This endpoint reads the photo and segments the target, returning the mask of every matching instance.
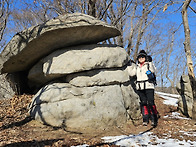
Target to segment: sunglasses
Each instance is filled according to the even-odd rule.
[[[138,59],[141,58],[145,58],[145,56],[141,55],[143,56],[139,56]]]

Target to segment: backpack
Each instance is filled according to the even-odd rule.
[[[146,58],[147,62],[152,62],[152,57],[149,55],[148,54]]]
[[[157,85],[156,78],[156,77],[155,73],[152,73],[149,68],[149,63],[148,66],[148,71],[146,73],[148,77],[149,81],[150,82],[155,83],[153,84]],[[152,62],[152,57],[149,55],[147,55],[147,62]]]

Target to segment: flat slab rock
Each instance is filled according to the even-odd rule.
[[[52,53],[38,62],[38,63],[33,66],[29,72],[28,78],[30,82],[29,84],[32,85],[42,85],[50,81],[66,75],[86,71],[90,71],[96,69],[108,69],[108,70],[112,68],[122,67],[126,65],[129,61],[129,57],[124,48],[114,45],[108,45],[93,44],[89,45],[84,45],[69,47],[59,50],[56,51]],[[104,82],[104,80],[105,75],[102,79]],[[128,79],[128,75],[126,75],[127,80]],[[111,79],[110,82],[112,82]],[[89,75],[90,77],[90,72]],[[114,81],[115,83],[115,78]]]
[[[114,27],[107,24],[106,23],[88,15],[83,14],[79,13],[75,13],[71,14],[67,14],[50,20],[43,24],[31,27],[28,29],[18,33],[14,36],[1,53],[0,56],[0,73],[10,73],[27,70],[35,63],[40,59],[53,51],[63,47],[76,45],[97,43],[119,35],[120,35],[120,31]]]

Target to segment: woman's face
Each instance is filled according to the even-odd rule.
[[[138,60],[140,64],[141,63],[144,63],[146,59],[145,56],[140,56]]]

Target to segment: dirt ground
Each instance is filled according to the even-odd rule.
[[[164,118],[163,116],[169,115],[173,112],[177,112],[178,111],[176,107],[163,104],[163,99],[157,96],[156,96],[155,100],[160,117],[157,128],[152,128],[150,125],[145,127],[140,124],[140,123],[135,126],[130,121],[124,126],[117,128],[102,130],[98,130],[94,132],[86,134],[78,132],[68,132],[61,128],[54,128],[47,126],[42,125],[31,119],[28,115],[27,111],[27,107],[32,97],[31,95],[23,95],[21,96],[16,96],[11,99],[1,99],[0,102],[0,146],[13,147],[57,147],[62,146],[66,147],[87,144],[90,146],[96,146],[107,147],[111,146],[114,147],[117,145],[111,145],[103,142],[101,137],[108,136],[124,135],[137,134],[144,133],[149,131],[154,133],[160,138],[168,137],[169,136],[174,139],[183,140],[187,140],[196,141],[196,136],[188,136],[181,132],[183,131],[188,132],[196,132],[196,122],[190,120],[170,118]]]

